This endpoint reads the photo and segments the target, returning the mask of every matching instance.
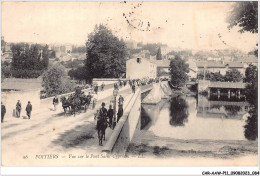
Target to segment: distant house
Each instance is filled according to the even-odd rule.
[[[158,60],[154,59],[156,60],[150,60],[157,65],[157,76],[161,78],[169,78],[170,74],[169,75],[170,71],[170,60]]]
[[[227,69],[236,69],[241,73],[244,75],[245,75],[245,65],[239,62],[225,62],[225,66],[229,68]]]
[[[197,78],[197,71],[198,71],[196,63],[193,59],[189,59],[185,62],[188,64],[189,64],[189,71],[188,75],[190,79],[195,78]]]
[[[237,69],[241,74],[245,75],[245,69],[243,64],[239,62],[218,62],[208,61],[206,62],[198,62],[196,63],[197,67],[198,73],[203,73],[205,69],[205,71],[213,73],[218,72],[223,75],[225,75],[227,70],[232,69]]]
[[[135,57],[126,61],[126,78],[129,79],[134,79],[151,78],[156,78],[157,76],[157,65],[149,60],[144,58],[139,57]]]
[[[258,66],[258,58],[254,55],[249,55],[246,57],[241,57],[236,60],[236,62],[239,62],[243,64],[245,68],[246,67],[247,67],[251,64],[257,66]]]

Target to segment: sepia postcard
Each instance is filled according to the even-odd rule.
[[[71,1],[65,2],[58,1],[40,2],[33,1],[23,2],[2,1],[1,19],[1,166],[8,166],[258,166],[258,1],[218,2],[173,2],[169,1],[137,2],[126,1],[94,2]],[[247,174],[260,174],[256,172]]]

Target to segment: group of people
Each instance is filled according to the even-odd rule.
[[[113,120],[114,114],[114,109],[112,109],[112,105],[110,103],[108,111],[105,107],[106,106],[104,102],[102,102],[101,107],[97,112],[94,117],[95,120],[97,120],[96,127],[98,133],[99,145],[102,145],[102,140],[104,139],[105,141],[105,132],[108,125],[111,129],[114,129],[115,126],[118,122],[122,116],[123,114],[123,106],[124,98],[120,95],[119,99],[118,100],[118,108],[117,117],[117,121]]]
[[[106,122],[107,121],[110,128],[114,128],[113,120],[114,114],[114,109],[112,109],[112,104],[109,105],[109,109],[108,110],[105,108],[105,104],[104,101],[101,105],[101,107],[97,112],[95,115],[95,120],[96,118],[98,122],[100,118],[105,118]],[[116,122],[118,122],[122,116],[123,114],[123,105],[124,99],[122,95],[120,95],[118,101],[118,107],[117,118]]]
[[[22,108],[22,105],[20,100],[18,100],[16,104],[16,107],[14,115],[15,116],[18,118],[20,117]],[[31,102],[29,100],[25,110],[26,112],[26,114],[29,120],[31,118],[32,106]],[[1,102],[1,123],[5,122],[4,121],[4,117],[6,113],[6,109],[5,105]]]

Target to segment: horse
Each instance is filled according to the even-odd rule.
[[[99,117],[97,123],[98,137],[99,141],[99,145],[102,146],[102,144],[103,138],[105,142],[105,132],[108,125],[107,119],[103,117]]]
[[[80,113],[81,107],[81,102],[80,97],[75,97],[71,98],[71,99],[70,103],[71,101],[71,105],[72,113],[74,114],[74,118],[77,111],[78,112]]]
[[[67,97],[61,97],[62,106],[64,110],[65,116],[66,114],[67,109],[69,109],[70,112],[71,109],[71,105],[69,101],[67,101],[69,100],[65,98]]]

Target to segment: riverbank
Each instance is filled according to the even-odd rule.
[[[255,155],[257,158],[258,150],[258,141],[230,140],[208,140],[202,139],[204,140],[196,139],[190,140],[167,138],[169,137],[160,137],[156,136],[150,132],[146,131],[144,134],[142,131],[136,131],[138,138],[134,138],[132,142],[128,148],[127,153],[128,156],[135,155],[143,155],[144,157],[161,158],[174,158],[187,157],[192,158],[196,157],[203,158],[228,159],[233,159],[250,155]]]

